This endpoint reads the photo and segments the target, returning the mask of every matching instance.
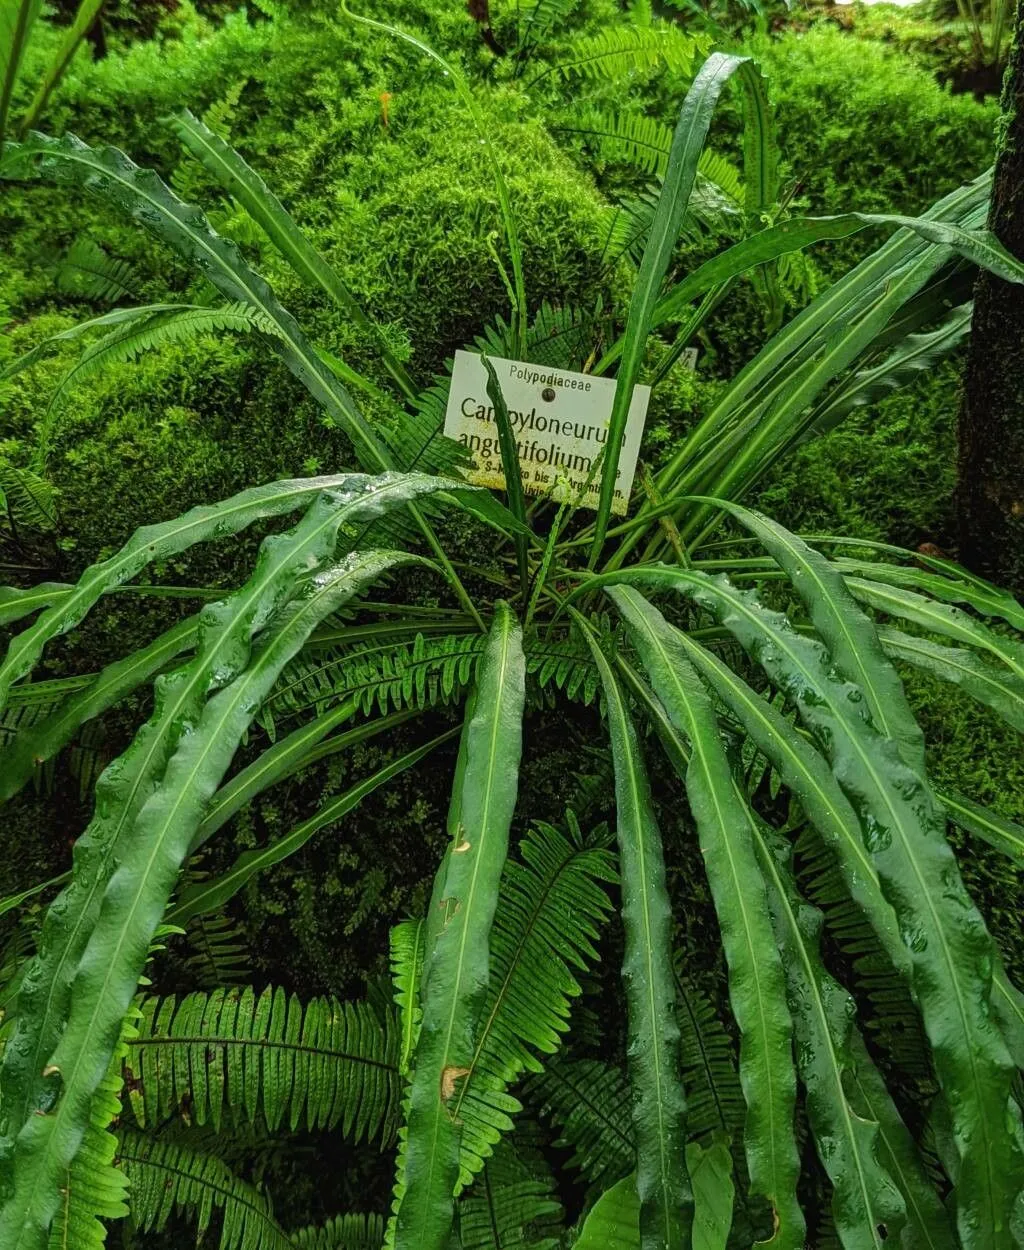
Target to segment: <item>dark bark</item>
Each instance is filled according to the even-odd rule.
[[[971,568],[1013,591],[1024,592],[1024,286],[1001,280],[986,272],[978,280],[959,426],[958,509],[961,560]],[[1013,255],[1024,258],[1024,0],[1018,0],[1011,54],[1003,89],[994,186],[988,225]]]

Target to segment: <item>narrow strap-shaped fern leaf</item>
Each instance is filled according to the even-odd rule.
[[[181,738],[161,780],[139,811],[109,881],[100,855],[100,871],[85,889],[87,899],[97,883],[106,885],[89,933],[89,912],[74,914],[68,933],[66,902],[51,906],[56,938],[53,959],[65,961],[68,943],[82,951],[73,986],[67,985],[68,1019],[46,1071],[59,1088],[57,1104],[47,1116],[28,1115],[25,1124],[12,1123],[14,1191],[0,1212],[0,1240],[13,1249],[37,1250],[52,1220],[61,1176],[74,1158],[87,1105],[104,1072],[143,967],[147,952],[207,802],[224,774],[259,705],[283,668],[322,619],[404,555],[372,552],[321,574],[301,598],[283,608],[252,654],[249,666],[206,704]],[[325,496],[293,534],[265,540],[263,566],[254,576],[257,586],[271,568],[276,570],[263,595],[263,612],[279,605],[295,587],[295,557],[305,566],[318,550],[310,535],[320,534],[320,558],[332,548],[336,515],[345,507]],[[234,654],[220,657],[217,675],[223,679],[233,658],[237,670],[250,658],[247,635],[259,610],[245,590],[207,612],[207,632],[213,646],[202,646],[194,664],[176,674],[169,686],[186,686],[196,672],[208,672],[209,654],[224,637],[233,644]],[[30,1031],[18,1054],[19,1074],[30,1100],[40,1085],[31,1065],[31,1052],[50,1038]],[[79,878],[90,875],[85,859]]]
[[[26,616],[66,598],[73,588],[65,583],[42,583],[27,589],[21,589],[10,587],[0,587],[0,626],[4,627]]]
[[[714,52],[703,65],[683,102],[672,143],[664,182],[630,303],[628,315],[601,473],[601,487],[589,564],[595,565],[603,545],[617,485],[617,475],[626,424],[646,346],[658,294],[674,250],[696,176],[697,165],[717,103],[726,81],[746,60]]]
[[[354,809],[371,793],[417,763],[433,750],[455,736],[457,729],[451,729],[394,759],[341,794],[329,800],[312,816],[282,836],[263,847],[243,852],[226,871],[188,889],[168,915],[168,923],[182,924],[222,907],[255,875],[274,866],[298,851],[318,832],[333,825]]]
[[[573,1250],[639,1250],[639,1219],[640,1207],[635,1176],[631,1175],[619,1181],[600,1196],[587,1215],[573,1244]]]
[[[663,851],[638,737],[627,708],[624,693],[589,626],[583,626],[602,680],[614,763],[618,845],[622,888],[622,910],[625,944],[622,969],[627,1011],[627,1060],[632,1089],[642,1250],[681,1250],[690,1242],[693,1213],[693,1197],[685,1161],[686,1103],[679,1069],[679,1030],[675,1015],[671,948],[672,919],[666,884]]]
[[[866,543],[870,547],[899,554],[923,564],[925,568],[905,566],[876,560],[868,561],[839,556],[832,561],[844,575],[848,572],[870,577],[874,582],[884,582],[925,591],[935,599],[956,603],[966,603],[982,615],[1001,618],[1018,630],[1024,630],[1024,606],[1011,595],[948,560],[919,552],[912,553],[884,544]]]
[[[939,1075],[951,1104],[954,1123],[961,1132],[987,1139],[981,1119],[994,1113],[1001,1082],[1006,1089],[1009,1056],[986,1026],[984,1005],[979,1021],[975,1005],[978,986],[990,992],[994,946],[963,884],[944,834],[945,816],[925,777],[923,740],[898,677],[884,653],[873,624],[853,600],[843,580],[822,555],[777,524],[753,512],[729,504],[728,510],[753,531],[785,570],[803,600],[839,674],[865,693],[873,725],[898,744],[901,756],[919,780],[920,786],[896,785],[882,795],[886,802],[873,804],[866,793],[859,794],[875,820],[902,835],[888,842],[869,827],[864,840],[874,856],[882,886],[896,909],[905,942],[911,952],[915,982]],[[1014,1155],[992,1170],[980,1159],[977,1192],[961,1196],[960,1227],[973,1237],[979,1225],[970,1208],[982,1211],[981,1227],[989,1226],[996,1241],[1010,1239],[1006,1212],[1024,1183],[1024,1154],[1007,1127],[994,1136],[1015,1141]],[[938,1021],[938,1003],[925,1001],[921,963],[912,959],[917,944],[909,934],[929,935],[946,963],[940,983],[948,995],[943,1017],[949,1016],[949,1000],[957,1002],[961,1020],[951,1029]],[[942,616],[965,613],[947,605],[935,605]],[[1024,645],[1010,644],[1010,664],[1018,652],[1024,660]],[[973,1055],[969,1054],[983,1036],[987,1046]],[[1000,1199],[998,1175],[1007,1190],[1017,1188]],[[977,945],[964,942],[970,925]],[[984,1078],[977,1073],[982,1064],[990,1069]],[[900,809],[913,793],[909,812]],[[962,1048],[958,1062],[948,1052]],[[928,863],[931,888],[922,868]],[[903,841],[897,855],[889,849]],[[923,597],[901,590],[899,596]],[[966,988],[974,981],[974,995]]]
[[[656,485],[664,498],[679,497],[695,491],[733,496],[756,479],[782,450],[807,430],[800,420],[823,389],[885,330],[892,317],[924,286],[951,255],[952,244],[934,245],[902,230],[885,245],[811,303],[766,344],[758,356],[740,372],[712,410],[659,473]],[[971,229],[983,224],[990,180],[987,174],[932,206],[923,221],[952,223]],[[688,538],[712,519],[713,513],[699,509],[683,535]],[[641,537],[639,533],[624,542],[615,559],[619,564]]]
[[[104,0],[79,0],[78,8],[56,54],[50,62],[25,116],[18,125],[21,134],[36,125],[57,85],[66,72],[81,44],[98,16]]]
[[[489,987],[479,1018],[475,1050],[451,1107],[451,1114],[462,1123],[460,1184],[465,1184],[478,1172],[503,1131],[512,1126],[508,1114],[519,1106],[506,1092],[525,1072],[540,1070],[537,1054],[555,1054],[568,1027],[572,1000],[582,992],[572,970],[585,968],[598,957],[594,944],[612,906],[603,884],[618,879],[610,854],[602,846],[589,844],[570,815],[568,836],[546,823],[534,826],[519,845],[517,857],[506,860],[491,937]]]
[[[904,761],[916,771],[924,771],[924,734],[915,720],[900,679],[886,657],[871,620],[858,609],[837,570],[822,555],[780,525],[761,514],[727,501],[722,507],[755,535],[764,547],[786,573],[803,600],[813,625],[827,644],[839,671],[863,692],[873,722],[879,733],[895,742]]]
[[[997,632],[954,605],[939,602],[906,588],[872,582],[862,578],[846,577],[845,583],[856,599],[893,617],[905,619],[930,631],[987,652],[1000,660],[1019,677],[1024,677],[1024,641]]]
[[[235,245],[215,234],[201,211],[180,201],[152,170],[143,170],[115,147],[94,150],[70,134],[57,140],[35,132],[23,144],[8,149],[3,168],[5,177],[43,177],[80,186],[129,214],[201,271],[231,301],[241,301],[255,309],[275,327],[275,333],[266,338],[269,345],[351,439],[360,463],[373,472],[392,468],[391,459],[342,384],[318,356],[292,316],[280,305],[266,281],[246,264]]]
[[[525,690],[525,667],[519,627],[508,607],[499,603],[481,670],[473,715],[464,728],[464,770],[459,780],[458,815],[440,894],[445,919],[433,949],[427,952],[422,1021],[411,1084],[405,1163],[405,1190],[397,1210],[395,1241],[398,1250],[445,1250],[453,1219],[453,1195],[459,1175],[459,1127],[449,1108],[474,1054],[477,1019],[488,989],[489,941],[517,790]]]
[[[974,305],[967,303],[956,307],[937,328],[921,333],[909,333],[879,364],[857,371],[833,389],[817,407],[813,419],[813,427],[817,433],[826,433],[835,427],[853,410],[876,402],[892,391],[907,385],[924,372],[929,372],[947,355],[961,345],[970,333]]]
[[[230,146],[186,109],[169,123],[185,147],[259,225],[303,281],[321,288],[345,312],[359,328],[372,336],[387,368],[407,399],[415,400],[416,388],[404,367],[394,355],[379,328],[369,319],[348,287],[308,240],[291,216],[265,183]]]
[[[693,1250],[724,1250],[728,1242],[733,1212],[734,1187],[731,1179],[732,1158],[724,1138],[720,1134],[706,1150],[698,1142],[690,1142],[686,1151],[688,1165],[693,1181],[695,1204],[692,1244]],[[575,1250],[638,1250],[641,1243],[639,1230],[640,1208],[634,1176],[628,1176],[601,1195],[587,1215],[572,1245]]]
[[[832,1213],[837,1231],[846,1250],[882,1249],[884,1241],[898,1233],[907,1218],[902,1197],[880,1162],[876,1123],[860,1118],[851,1105],[845,1088],[856,1065],[850,1039],[856,1007],[846,990],[827,973],[820,955],[821,914],[800,898],[790,872],[791,844],[759,821],[748,808],[748,826],[765,878],[788,983],[799,1074],[806,1091],[808,1115],[820,1158],[833,1184]]]
[[[1018,865],[1024,866],[1024,827],[997,812],[978,804],[956,791],[948,791],[939,795],[950,818],[967,832],[981,838],[1008,856]]]
[[[857,1114],[876,1123],[879,1158],[886,1171],[895,1182],[904,1198],[907,1222],[901,1234],[901,1244],[909,1250],[954,1250],[956,1243],[949,1217],[925,1168],[913,1139],[896,1109],[880,1074],[869,1056],[859,1031],[853,1029],[850,1036],[855,1067],[847,1086],[850,1102]]]
[[[251,800],[275,784],[327,755],[362,741],[380,732],[386,732],[408,717],[402,714],[364,723],[328,739],[330,748],[323,740],[355,714],[353,701],[343,701],[330,711],[307,722],[269,747],[249,765],[234,776],[214,797],[197,834],[196,847],[201,846]]]
[[[99,779],[96,815],[77,845],[75,878],[44,919],[44,940],[25,994],[16,1045],[5,1050],[3,1073],[8,1132],[17,1133],[38,1099],[40,1075],[57,1043],[69,1007],[71,982],[91,931],[123,840],[131,834],[135,818],[164,771],[184,728],[198,721],[207,691],[235,676],[248,657],[247,642],[293,589],[294,577],[329,558],[341,522],[404,501],[408,491],[426,490],[431,479],[373,478],[342,476],[339,491],[324,494],[292,535],[266,539],[255,574],[243,589],[219,605],[210,605],[201,616],[201,644],[195,662],[158,682],[155,712],[127,752]],[[292,484],[271,491],[267,508],[267,488],[239,496],[238,520],[287,510],[307,491]],[[143,546],[145,529],[125,549],[131,554],[110,560],[115,578],[147,560],[160,547],[158,526],[149,547]],[[197,509],[172,530],[178,535],[191,515],[196,533],[212,536],[217,509]],[[78,586],[87,606],[97,598],[107,584],[98,572],[91,583],[88,571]],[[58,607],[52,628],[65,623]],[[232,511],[228,509],[227,532],[231,532]]]
[[[729,1149],[728,1138],[724,1132],[716,1132],[707,1148],[694,1140],[687,1145],[687,1159],[693,1183],[695,1203],[693,1250],[726,1250],[733,1219],[735,1188],[732,1177],[733,1159]]]
[[[909,978],[910,961],[897,927],[895,915],[879,889],[871,857],[864,845],[861,826],[855,810],[832,773],[825,758],[805,739],[794,732],[784,716],[717,657],[681,632],[676,637],[691,662],[716,695],[733,714],[803,808],[804,813],[832,851],[850,895],[869,922],[895,969]]]
[[[1018,732],[1024,733],[1024,678],[1000,665],[992,664],[972,651],[962,648],[947,647],[922,637],[910,635],[890,627],[879,627],[878,634],[884,652],[893,659],[902,660],[945,681],[955,684],[980,703],[990,708]]]
[[[294,1244],[275,1221],[270,1201],[264,1193],[235,1175],[219,1157],[188,1148],[186,1144],[170,1139],[152,1138],[125,1128],[119,1134],[118,1161],[130,1180],[132,1223],[143,1232],[162,1231],[176,1210],[188,1214],[195,1221],[199,1238],[207,1234],[216,1211],[221,1219],[219,1250],[294,1250]]]
[[[919,1066],[924,1059],[916,1012],[910,999],[899,1005],[901,979],[910,990],[912,975],[910,956],[898,930],[895,914],[882,892],[872,858],[864,844],[859,818],[823,758],[803,737],[790,733],[784,717],[720,660],[681,633],[677,636],[695,667],[738,720],[786,784],[833,855],[844,888],[842,913],[833,910],[829,925],[840,924],[847,932],[839,936],[854,953],[869,991],[896,1026],[901,1052],[900,1061],[909,1060]],[[1008,1041],[1020,1028],[1018,995],[997,958],[993,974],[993,1006]],[[864,951],[864,924],[881,948],[877,959]]]
[[[194,645],[199,628],[197,618],[189,618],[161,634],[153,643],[108,666],[83,688],[71,694],[50,716],[21,733],[0,754],[0,802],[9,798],[24,786],[43,763],[52,758],[69,742],[85,722],[101,714],[162,669],[179,654]]]
[[[141,1001],[137,1036],[129,1040],[126,1065],[135,1113],[141,1126],[156,1125],[185,1107],[198,1125],[253,1121],[262,1116],[272,1133],[283,1124],[318,1131],[340,1129],[343,1135],[354,1140],[388,1139],[393,1133],[399,1095],[397,1022],[392,1012],[382,1021],[368,1003],[317,997],[304,1003],[280,988],[269,987],[257,995],[250,987],[191,994],[182,999],[149,997]]]
[[[708,609],[749,650],[776,684],[793,696],[802,719],[818,737],[843,788],[862,814],[866,845],[873,858],[885,896],[894,909],[911,962],[913,982],[940,1081],[953,1113],[960,1156],[958,1226],[964,1247],[1010,1247],[1010,1210],[1024,1183],[1024,1163],[1015,1128],[1020,1115],[1009,1093],[1015,1067],[992,1017],[991,994],[994,947],[983,920],[964,887],[944,833],[945,816],[922,776],[904,764],[892,742],[883,738],[868,721],[863,693],[835,675],[835,661],[819,642],[797,633],[782,615],[763,609],[752,592],[738,592],[723,578],[664,567],[642,570],[643,579],[674,587]]]
[[[31,627],[18,634],[11,642],[0,669],[0,709],[4,705],[11,685],[34,667],[47,642],[77,625],[100,597],[128,581],[153,562],[166,559],[198,543],[229,537],[259,520],[284,515],[308,505],[323,491],[335,491],[347,496],[352,516],[371,515],[394,504],[396,496],[406,492],[411,496],[458,487],[458,483],[412,475],[383,475],[374,479],[361,474],[348,473],[316,478],[286,480],[251,489],[213,505],[201,505],[173,520],[140,528],[117,554],[87,569],[74,588],[48,608]]]
[[[774,1250],[794,1250],[803,1244],[804,1220],[795,1193],[801,1168],[793,1130],[797,1082],[792,1059],[792,1023],[787,1005],[785,979],[770,920],[765,886],[750,837],[745,802],[737,795],[711,703],[681,644],[662,616],[632,588],[616,587],[608,592],[622,614],[655,691],[676,731],[690,741],[692,750],[684,781],[697,826],[729,969],[731,1003],[741,1034],[740,1070],[747,1106],[744,1140],[751,1188],[769,1200],[775,1213]]]

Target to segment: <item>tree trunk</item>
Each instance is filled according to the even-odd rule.
[[[1024,592],[1024,286],[1009,283],[984,271],[978,279],[959,426],[958,509],[961,560],[971,568],[1012,591]],[[997,137],[997,156],[989,226],[1011,253],[1024,259],[1024,0],[1018,1],[1010,60],[1003,88],[1002,111]]]

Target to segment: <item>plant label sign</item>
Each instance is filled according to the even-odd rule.
[[[557,502],[577,500],[582,507],[597,508],[601,474],[600,466],[593,472],[594,464],[605,445],[616,384],[614,380],[490,356],[511,419],[517,447],[524,491],[534,494],[548,494]],[[506,485],[494,412],[487,390],[488,378],[481,356],[475,353],[458,350],[455,357],[444,429],[445,434],[465,447],[474,464],[465,477],[475,485],[501,489]],[[627,511],[650,395],[650,387],[637,385],[634,389],[618,469],[612,513],[623,514]]]

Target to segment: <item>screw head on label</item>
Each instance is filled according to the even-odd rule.
[[[542,392],[542,399],[547,402],[553,401],[556,397],[556,393],[555,389],[549,386],[544,388]]]

